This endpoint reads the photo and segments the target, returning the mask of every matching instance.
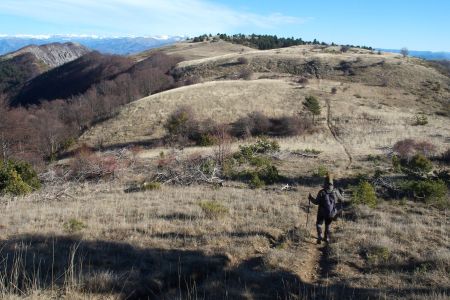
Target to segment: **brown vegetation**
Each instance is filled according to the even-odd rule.
[[[64,91],[64,95],[57,96],[70,97],[62,100],[44,101],[27,108],[22,107],[10,108],[6,105],[7,101],[4,95],[0,109],[2,116],[0,123],[0,137],[2,145],[2,158],[14,157],[38,164],[44,159],[52,159],[59,151],[71,146],[78,135],[91,126],[116,114],[120,106],[147,95],[171,88],[174,80],[166,73],[177,63],[177,58],[158,53],[135,65],[127,73],[117,74],[130,68],[132,62],[125,58],[104,56],[97,53],[93,53],[85,57],[56,69],[37,78],[37,87],[42,86],[52,92]],[[24,96],[27,104],[35,103],[28,96]],[[78,70],[80,65],[88,71],[88,75]],[[45,92],[32,94],[37,97],[46,96]],[[64,85],[64,88],[54,88],[59,85]],[[85,88],[89,88],[82,94],[72,94],[83,92]],[[63,76],[59,73],[65,69]],[[72,76],[83,76],[83,79]],[[46,78],[53,78],[49,82]],[[74,85],[83,84],[83,87]],[[17,104],[22,102],[12,102]]]

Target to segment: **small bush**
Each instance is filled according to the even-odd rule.
[[[359,185],[354,188],[353,192],[352,203],[357,205],[359,204],[363,204],[368,206],[372,208],[376,207],[377,203],[377,200],[376,193],[372,185],[366,181],[361,181]]]
[[[250,183],[249,181],[249,186],[254,189],[263,187],[265,184],[265,182],[264,181],[260,179],[259,175],[256,173],[252,173],[251,176]]]
[[[440,160],[446,164],[450,164],[450,149],[448,149],[440,156]]]
[[[279,118],[270,118],[259,112],[253,112],[244,117],[241,118],[232,124],[230,135],[240,138],[252,136],[259,136],[263,135],[272,136],[293,136],[302,134],[313,126],[311,122],[298,116],[283,116]]]
[[[294,153],[303,153],[307,154],[318,155],[322,153],[322,151],[312,148],[311,149],[307,148],[301,151],[294,151]]]
[[[198,203],[198,204],[201,209],[207,218],[213,219],[217,219],[224,216],[229,213],[229,209],[222,204],[216,201],[202,201]]]
[[[300,135],[312,127],[312,125],[310,121],[306,119],[303,119],[298,116],[284,116],[277,119],[271,119],[272,125],[271,131],[271,135],[278,136],[295,136]]]
[[[392,165],[395,173],[396,172],[400,172],[401,170],[401,162],[400,158],[396,155],[393,155],[392,158]]]
[[[429,173],[433,170],[433,165],[429,159],[427,158],[422,154],[416,154],[409,160],[405,160],[405,159],[401,161],[402,171],[408,174],[411,173],[415,174],[419,176],[424,176]]]
[[[248,68],[245,68],[241,70],[238,75],[238,78],[246,80],[248,80],[252,79],[253,73],[253,71],[252,70]]]
[[[67,232],[72,234],[80,231],[88,227],[83,222],[73,218],[63,224],[64,230]]]
[[[306,96],[304,101],[303,104],[313,116],[313,123],[315,123],[315,116],[319,116],[321,113],[321,109],[320,104],[318,100],[315,96]]]
[[[61,146],[61,150],[65,151],[67,150],[76,144],[76,139],[72,137],[70,137],[66,139],[62,142]]]
[[[337,88],[336,87],[332,87],[331,92],[333,95],[337,94]]]
[[[279,181],[280,178],[279,173],[277,168],[269,163],[270,164],[267,164],[262,168],[258,171],[258,176],[267,184],[273,184]]]
[[[0,161],[0,194],[24,195],[31,192],[31,191],[39,189],[41,185],[39,180],[37,174],[30,164],[25,162],[21,162],[9,160],[10,161]]]
[[[448,191],[446,184],[441,180],[412,180],[414,181],[409,181],[403,184],[403,189],[417,200],[421,200],[427,203],[432,204],[436,204],[440,205],[445,204],[447,200],[446,196]]]
[[[279,143],[276,141],[272,141],[265,138],[264,138],[257,140],[257,142],[253,144],[244,146],[239,146],[240,151],[240,155],[241,155],[247,159],[251,159],[255,154],[266,154],[274,152],[278,152],[280,149]]]
[[[32,190],[30,186],[26,184],[16,170],[12,169],[7,175],[7,179],[2,189],[3,193],[7,194],[16,195],[24,195],[30,193]]]
[[[351,48],[351,47],[347,45],[342,45],[344,46],[341,46],[340,50],[343,54],[344,53],[348,52]]]
[[[385,263],[390,259],[391,255],[389,248],[381,246],[375,246],[366,250],[365,252],[367,260],[370,264],[376,265],[381,263]]]
[[[204,133],[200,135],[199,134],[199,138],[197,142],[195,143],[199,146],[205,147],[212,146],[216,144],[216,140],[214,136],[208,133]]]
[[[239,57],[237,60],[238,63],[242,65],[246,65],[249,64],[249,60],[245,57]]]
[[[141,186],[141,190],[146,191],[160,190],[161,188],[161,184],[158,182],[144,182]]]
[[[115,173],[119,166],[116,156],[101,156],[97,154],[92,152],[81,151],[76,154],[72,160],[70,165],[71,177],[76,179],[83,180],[96,180],[108,177],[114,176]]]
[[[383,157],[379,155],[375,155],[369,154],[367,157],[367,161],[373,162],[374,164],[378,164],[383,161]]]
[[[418,115],[417,116],[416,114],[415,119],[413,123],[413,126],[423,126],[428,124],[428,119],[426,115],[422,114]]]
[[[266,117],[263,113],[259,112],[252,112],[246,116],[239,119],[232,125],[231,132],[232,136],[241,137],[258,136],[263,135],[268,133],[271,127],[271,122],[268,117]]]
[[[168,138],[170,142],[179,142],[188,140],[194,134],[198,132],[198,124],[192,111],[189,107],[181,107],[170,115],[164,125],[164,127],[168,133]]]
[[[328,175],[329,173],[329,172],[326,166],[322,165],[319,165],[317,169],[314,174],[317,177],[324,177]]]
[[[421,154],[427,157],[431,156],[436,152],[436,147],[432,143],[424,141],[417,141],[413,139],[406,139],[398,141],[393,145],[393,150],[401,159],[410,160],[413,156],[417,154]]]
[[[237,173],[232,172],[231,176],[232,178],[245,181],[249,183],[250,187],[257,188],[265,185],[266,184],[272,184],[277,182],[280,180],[280,176],[276,167],[272,164],[272,160],[264,154],[279,151],[279,144],[275,141],[270,141],[266,139],[260,139],[254,144],[244,146],[240,146],[240,152],[233,154],[233,160],[238,162],[241,165],[247,166],[247,168]]]
[[[302,84],[307,84],[309,83],[309,79],[305,77],[302,76],[297,79],[297,83]]]

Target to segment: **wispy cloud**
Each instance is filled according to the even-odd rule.
[[[55,25],[55,31],[58,31],[58,24],[64,28],[83,28],[85,32],[105,34],[138,34],[142,35],[155,34],[168,34],[172,35],[224,32],[246,29],[252,30],[265,29],[274,29],[280,26],[290,24],[301,24],[308,20],[275,12],[267,15],[244,11],[239,11],[230,7],[203,0],[0,0],[0,11],[5,14],[23,17]]]

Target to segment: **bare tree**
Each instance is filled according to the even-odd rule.
[[[6,96],[0,94],[0,141],[1,159],[3,160],[7,160],[9,155],[11,146],[11,142],[9,136],[10,129],[8,115],[8,108],[6,102]]]
[[[215,137],[217,141],[214,151],[215,158],[219,165],[223,167],[226,159],[230,156],[231,152],[231,141],[232,143],[231,137],[229,133],[229,126],[226,124],[221,124],[216,127]]]
[[[409,51],[408,48],[404,47],[400,50],[400,52],[404,58],[408,56],[409,55]]]

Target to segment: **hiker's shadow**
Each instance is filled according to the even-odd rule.
[[[270,268],[262,256],[256,256],[239,263],[235,262],[229,255],[208,255],[200,251],[163,249],[138,247],[125,243],[97,240],[87,240],[72,236],[21,235],[0,242],[0,275],[3,279],[4,290],[24,296],[30,286],[38,286],[41,291],[55,287],[63,289],[68,284],[86,294],[114,295],[122,299],[180,299],[191,298],[214,299],[327,299],[336,298],[357,299],[361,297],[368,298],[377,298],[381,290],[375,289],[349,289],[339,285],[323,287],[302,282],[298,276],[286,270]]]

